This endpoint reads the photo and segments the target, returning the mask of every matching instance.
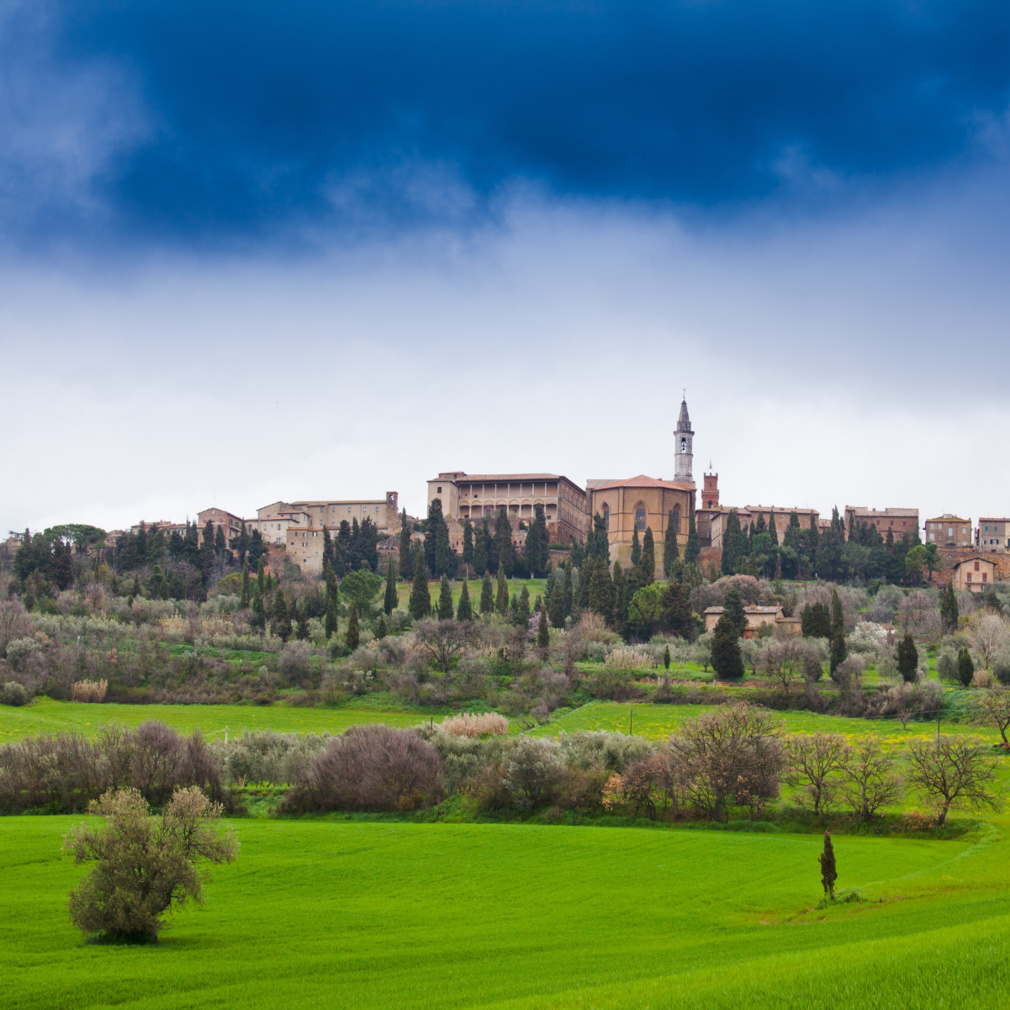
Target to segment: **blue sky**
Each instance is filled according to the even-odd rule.
[[[712,459],[731,503],[917,505],[925,512],[1006,513],[1010,484],[979,450],[979,431],[1002,432],[1008,419],[1001,373],[1007,314],[1007,105],[1010,94],[1010,12],[992,3],[695,2],[691,3],[24,3],[0,0],[0,340],[13,433],[0,494],[0,529],[79,519],[109,526],[194,513],[211,501],[242,513],[279,497],[374,496],[395,488],[415,512],[423,506],[424,479],[440,469],[562,471],[576,478],[669,472],[678,390],[688,387],[700,466]]]

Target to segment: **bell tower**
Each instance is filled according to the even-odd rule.
[[[686,400],[686,390],[681,404],[679,417],[675,435],[676,440],[675,457],[676,463],[674,481],[693,483],[692,469],[693,465],[693,435]]]

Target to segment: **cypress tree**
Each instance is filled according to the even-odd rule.
[[[497,613],[503,616],[507,616],[509,605],[509,592],[507,586],[505,569],[504,566],[499,566],[497,580],[496,609]]]
[[[408,522],[405,509],[401,513],[401,527],[399,535],[399,550],[398,554],[399,574],[405,581],[409,576],[410,570],[411,538],[412,528]]]
[[[525,583],[523,583],[518,599],[516,610],[516,623],[523,627],[528,627],[529,621],[531,615],[530,600],[528,589]]]
[[[905,681],[909,683],[914,682],[917,676],[918,654],[911,635],[907,632],[897,648],[897,663],[899,672]]]
[[[468,589],[468,582],[464,578],[460,600],[457,612],[457,619],[460,621],[469,621],[473,619],[473,614]]]
[[[642,549],[638,533],[637,525],[633,532],[633,536],[631,546],[630,562],[633,567],[637,567],[641,559]]]
[[[613,621],[614,599],[614,589],[610,573],[609,565],[601,560],[594,563],[587,594],[587,604],[590,610],[600,615],[609,623]]]
[[[836,588],[832,595],[830,628],[831,634],[830,659],[830,672],[833,676],[839,665],[845,660],[847,653],[845,638],[843,609]]]
[[[697,564],[701,549],[696,526],[695,512],[692,508],[688,514],[689,529],[684,554],[684,560],[685,564]]]
[[[973,662],[967,647],[963,647],[958,651],[957,662],[957,673],[958,679],[962,686],[967,687],[971,685],[975,670]]]
[[[409,611],[412,619],[416,621],[429,616],[431,611],[431,602],[423,553],[419,551],[417,554],[412,589],[409,604]]]
[[[843,663],[847,656],[847,648],[845,640],[844,633],[834,633],[831,638],[829,658],[830,666],[829,665],[830,673],[834,678],[835,673],[839,666]]]
[[[651,584],[655,577],[655,566],[654,541],[651,527],[647,527],[644,535],[641,556],[638,566],[640,581],[643,586]]]
[[[690,597],[686,586],[679,582],[671,582],[664,591],[662,599],[662,609],[660,619],[660,627],[664,632],[693,641],[695,631],[695,624],[690,604]]]
[[[735,587],[726,591],[724,602],[724,616],[728,617],[734,628],[737,638],[742,637],[747,627],[747,621],[740,593]]]
[[[323,549],[322,556],[324,572],[328,564],[332,566],[334,558],[333,556],[334,552],[332,539],[328,528],[323,524]]]
[[[821,870],[821,880],[824,892],[830,900],[834,900],[834,890],[837,877],[835,858],[830,833],[825,830],[823,850],[819,858]]]
[[[527,533],[524,551],[525,565],[530,573],[530,577],[540,577],[546,568],[548,548],[548,535],[543,504],[535,504],[534,509],[534,519]]]
[[[282,642],[286,643],[291,634],[291,623],[288,610],[282,589],[279,586],[274,595],[272,613],[272,633],[281,638]]]
[[[250,622],[253,627],[264,631],[266,624],[266,618],[262,595],[257,592],[254,597],[252,603],[252,618]]]
[[[466,567],[466,578],[469,577],[471,567],[473,566],[475,549],[474,544],[473,527],[471,521],[468,519],[464,522],[463,531],[462,559]]]
[[[262,557],[258,560],[257,569],[257,586],[258,592],[262,595],[265,591],[265,567]]]
[[[375,636],[376,640],[380,640],[386,637],[388,633],[388,630],[384,614],[380,614],[375,629]]]
[[[488,549],[489,532],[487,522],[485,518],[476,529],[474,536],[474,551],[473,564],[475,573],[483,571],[488,572],[490,568]]]
[[[440,583],[440,590],[437,614],[439,620],[446,620],[453,618],[453,605],[451,588],[447,578],[443,573]]]
[[[338,617],[337,606],[335,598],[331,596],[327,596],[327,602],[324,620],[324,629],[326,638],[329,639],[338,631]]]
[[[542,603],[539,612],[539,617],[537,639],[537,646],[541,651],[542,655],[546,656],[549,646],[549,637],[548,614],[546,606]]]
[[[948,583],[940,595],[940,607],[941,619],[944,633],[949,634],[956,632],[959,621],[959,608],[952,583]]]
[[[744,671],[737,628],[728,612],[724,610],[714,629],[711,647],[711,664],[717,676],[722,680],[737,680],[743,677]]]
[[[383,608],[385,614],[388,615],[398,606],[398,596],[396,586],[396,576],[394,562],[390,559],[387,566],[387,572]]]
[[[629,588],[628,581],[619,562],[615,560],[612,567],[612,573],[614,624],[618,631],[623,635],[626,631],[628,604],[632,593]]]
[[[296,637],[300,640],[307,640],[309,636],[308,618],[304,602],[301,607],[297,609],[296,616]]]
[[[744,555],[745,549],[745,537],[741,529],[739,518],[735,509],[731,509],[728,515],[723,533],[722,560],[721,570],[723,575],[731,575],[736,573],[737,565]]]
[[[569,561],[565,567],[564,580],[563,615],[566,620],[572,614],[574,592],[573,587],[573,562]],[[555,625],[559,627],[562,625]]]
[[[551,624],[557,628],[564,627],[565,613],[564,607],[565,599],[564,583],[561,577],[555,577],[552,581],[545,603]]]
[[[668,672],[671,664],[671,656],[668,644],[667,646],[664,647],[663,661],[665,670]]]
[[[669,578],[675,566],[680,560],[679,546],[677,536],[678,532],[677,525],[679,521],[679,514],[672,508],[668,513],[666,530],[664,538],[663,555],[663,565],[665,577]]]
[[[479,607],[482,616],[492,613],[495,609],[494,593],[492,582],[489,572],[486,569],[483,577]]]
[[[515,565],[515,553],[512,541],[512,529],[505,506],[498,509],[495,525],[494,542],[494,550],[499,568],[504,570],[506,576],[513,573]]]
[[[349,652],[354,652],[358,647],[360,641],[359,620],[357,604],[352,600],[349,607],[348,624],[345,634],[345,643]]]
[[[242,587],[241,592],[240,607],[244,609],[248,608],[250,604],[250,576],[248,562],[244,560],[242,570]]]

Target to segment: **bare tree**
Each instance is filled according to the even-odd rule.
[[[450,620],[437,621],[433,620],[423,620],[418,622],[415,629],[414,640],[417,646],[440,666],[444,673],[449,673],[451,666],[451,661],[471,647],[479,633],[476,622]]]
[[[844,779],[841,793],[857,815],[865,821],[870,820],[880,808],[897,800],[901,796],[902,787],[895,760],[884,748],[880,740],[873,737],[864,736],[857,740],[848,750],[843,768]]]
[[[844,737],[840,734],[819,733],[811,736],[794,736],[787,741],[786,748],[788,769],[785,780],[791,786],[799,790],[797,798],[801,805],[810,805],[814,816],[825,816],[833,806],[842,782],[849,755],[849,748]]]
[[[976,719],[979,723],[995,726],[999,731],[1005,748],[1010,748],[1010,742],[1007,737],[1007,730],[1010,725],[1010,689],[1003,686],[996,686],[991,689],[980,692],[975,696],[976,714]]]
[[[31,634],[31,621],[21,601],[12,597],[0,600],[0,658],[5,657],[8,644],[15,639],[26,637]]]
[[[950,809],[964,807],[974,810],[989,809],[998,810],[1002,803],[1002,786],[998,779],[995,764],[983,751],[984,743],[976,738],[941,736],[934,742],[911,742],[909,746],[910,781],[917,786],[924,798],[936,805],[938,826],[942,826]]]
[[[985,669],[989,669],[994,658],[1010,644],[1010,634],[1006,619],[1002,616],[986,610],[973,614],[969,626],[969,634],[974,651],[983,662]]]

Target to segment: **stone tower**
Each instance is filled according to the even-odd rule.
[[[676,457],[675,481],[693,482],[692,470],[693,456],[693,435],[685,397],[682,401],[677,427],[675,432],[676,442]]]

